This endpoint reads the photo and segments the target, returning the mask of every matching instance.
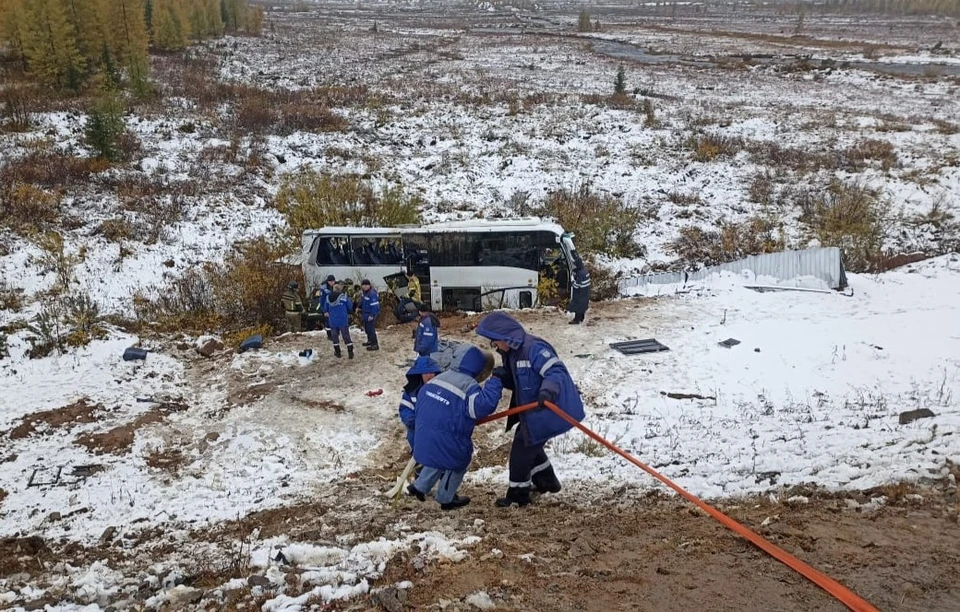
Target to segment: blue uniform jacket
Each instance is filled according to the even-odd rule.
[[[439,347],[439,322],[435,315],[431,313],[421,318],[416,331],[414,346],[415,351],[420,355],[429,355],[437,351]]]
[[[437,374],[442,371],[440,366],[430,357],[420,356],[406,374],[408,382],[404,387],[399,406],[399,416],[406,429],[407,440],[412,451],[414,446],[415,424],[415,414],[417,398],[417,393],[423,385],[422,374],[429,373]]]
[[[481,350],[470,346],[452,365],[452,369],[440,374],[424,385],[418,392],[415,415],[414,459],[426,467],[445,470],[462,471],[468,469],[473,453],[472,434],[477,420],[494,412],[502,394],[502,382],[497,377],[489,378],[482,389],[474,377],[483,370],[485,359]]]
[[[328,323],[331,328],[343,328],[349,326],[349,315],[353,308],[352,301],[344,294],[332,290],[323,304],[323,311],[329,315]]]
[[[505,357],[504,361],[513,378],[514,397],[516,406],[537,401],[541,388],[551,391],[557,399],[554,403],[578,422],[584,418],[585,414],[581,396],[566,367],[559,359],[553,347],[543,339],[526,333],[521,324],[505,313],[494,312],[484,318],[478,325],[476,331],[480,336],[493,340],[502,340],[508,343],[510,350]],[[526,428],[529,445],[540,444],[571,429],[571,425],[547,408],[528,410],[519,414],[521,422]]]
[[[380,304],[377,290],[371,287],[371,289],[367,292],[362,292],[361,305],[361,314],[363,321],[367,321],[370,317],[376,319],[380,311]]]

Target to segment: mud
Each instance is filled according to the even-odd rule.
[[[97,421],[100,413],[104,411],[104,406],[100,404],[91,404],[87,398],[82,398],[72,404],[48,411],[37,412],[23,417],[19,425],[12,429],[9,434],[11,439],[21,439],[36,433],[39,428],[48,433],[54,430],[68,428],[76,424],[91,423]]]
[[[82,434],[74,441],[78,444],[84,446],[94,454],[107,454],[122,455],[128,452],[133,444],[137,431],[145,426],[162,422],[169,414],[186,410],[186,405],[174,402],[166,402],[160,404],[128,423],[116,427],[104,432],[88,433]]]

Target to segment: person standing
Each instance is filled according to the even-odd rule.
[[[414,443],[413,447],[414,459],[423,466],[420,475],[407,489],[408,493],[422,501],[439,482],[435,498],[442,510],[452,510],[469,504],[471,498],[457,495],[457,491],[469,466],[473,453],[472,434],[477,420],[494,412],[502,394],[502,380],[492,376],[481,389],[477,381],[487,364],[487,357],[482,350],[474,346],[466,346],[457,355],[450,369],[434,377],[419,390],[416,405]]]
[[[326,303],[328,297],[333,290],[336,282],[334,275],[330,274],[325,279],[320,288],[320,298],[321,304]],[[324,326],[328,339],[332,339],[330,326],[325,318],[324,320]]]
[[[326,328],[325,316],[323,310],[324,299],[321,288],[315,288],[311,293],[307,304],[306,321],[306,331],[312,331]]]
[[[414,447],[414,443],[417,394],[421,387],[442,371],[439,365],[428,356],[421,356],[416,359],[413,365],[406,373],[407,383],[404,387],[399,406],[399,416],[406,429],[406,437],[412,453]]]
[[[340,287],[336,286],[329,293],[323,307],[325,315],[331,334],[331,339],[333,343],[335,357],[340,358],[342,355],[340,347],[340,341],[341,335],[348,351],[348,359],[354,359],[354,350],[349,331],[349,316],[353,309],[353,305],[349,297],[340,292]]]
[[[406,273],[406,276],[408,283],[407,287],[408,291],[408,297],[416,303],[420,303],[422,300],[422,294],[420,280],[413,271],[408,269]]]
[[[281,299],[289,332],[300,332],[302,329],[302,321],[304,314],[304,307],[298,292],[299,284],[295,281],[290,281]]]
[[[545,442],[567,431],[573,426],[545,406],[545,401],[553,403],[575,420],[580,422],[585,416],[583,403],[579,392],[569,373],[551,345],[543,339],[527,333],[519,322],[503,312],[494,312],[482,319],[476,329],[476,333],[490,341],[502,358],[503,366],[494,369],[493,376],[503,379],[505,388],[513,390],[511,407],[536,402],[539,407],[519,413],[518,424],[509,455],[509,483],[506,496],[495,501],[497,506],[507,507],[515,503],[521,507],[530,504],[530,492],[555,493],[561,491],[561,484],[544,449]],[[512,426],[508,420],[508,429]]]
[[[414,350],[420,355],[429,355],[435,352],[439,349],[439,320],[430,310],[428,305],[421,303],[418,307],[420,318],[415,332],[414,341]]]
[[[380,304],[377,290],[373,288],[369,279],[363,279],[361,282],[361,296],[360,305],[361,317],[367,338],[365,345],[368,351],[375,351],[379,350],[378,340],[376,330],[376,320],[380,312]]]
[[[572,285],[572,298],[566,310],[574,313],[574,317],[569,324],[579,324],[583,322],[585,314],[589,307],[590,292],[591,282],[589,273],[584,264],[581,258],[577,257],[573,260],[574,270],[571,281]]]

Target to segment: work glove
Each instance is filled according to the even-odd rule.
[[[501,379],[501,381],[506,380],[509,374],[507,369],[501,366],[499,367],[494,367],[490,375]]]
[[[541,389],[538,396],[538,409],[542,409],[546,407],[544,402],[549,402],[554,403],[556,399],[554,392],[548,389]]]

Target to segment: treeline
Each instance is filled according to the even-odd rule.
[[[0,0],[0,47],[25,74],[57,90],[78,90],[96,76],[118,85],[124,82],[136,89],[145,88],[148,78],[148,49],[167,51],[181,49],[192,42],[233,32],[259,33],[263,19],[263,8],[250,6],[249,0]]]

